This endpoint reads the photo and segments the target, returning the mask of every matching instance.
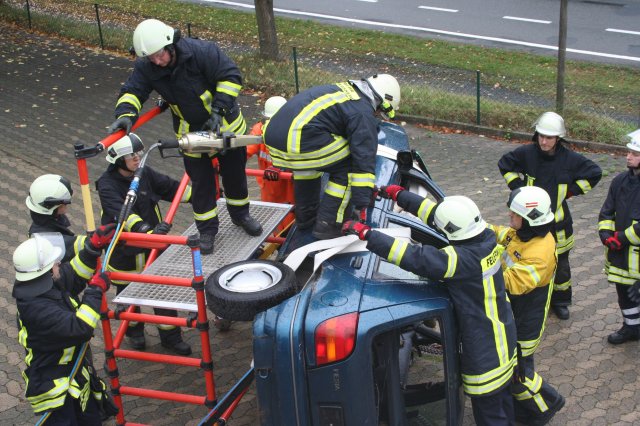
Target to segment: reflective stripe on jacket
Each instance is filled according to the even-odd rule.
[[[601,168],[594,162],[581,155],[565,147],[562,140],[557,143],[554,155],[546,155],[541,151],[536,143],[521,146],[503,155],[498,163],[499,169],[510,189],[515,189],[522,186],[537,186],[547,190],[552,203],[552,209],[555,213],[555,233],[558,254],[562,254],[572,248],[574,244],[572,218],[566,200],[571,195],[575,196],[587,193],[600,181],[602,174]]]
[[[516,329],[500,266],[501,249],[496,243],[496,238],[492,231],[487,229],[474,238],[439,249],[433,246],[412,244],[400,239],[396,239],[376,231],[370,231],[367,235],[367,248],[390,262],[416,274],[433,280],[442,281],[447,285],[457,316],[462,344],[461,366],[464,391],[471,396],[479,396],[491,394],[509,385],[516,362]],[[431,222],[435,206],[434,202],[403,190],[398,195],[398,205],[414,215],[426,218],[427,223]]]
[[[609,281],[619,284],[631,285],[640,278],[640,176],[634,175],[630,170],[616,176],[611,183],[606,199],[600,211],[598,228],[600,237],[602,241],[618,232],[618,237],[623,244],[622,250],[612,251],[605,248],[606,255],[605,272]]]
[[[36,414],[62,406],[67,394],[79,400],[83,410],[90,395],[89,386],[89,373],[84,366],[77,373],[73,382],[69,383],[69,376],[82,344],[90,340],[100,318],[99,314],[102,292],[96,288],[85,288],[86,280],[75,273],[69,262],[60,265],[60,277],[49,291],[36,297],[16,300],[18,312],[19,343],[24,347],[26,352],[25,363],[27,367],[22,374],[26,384],[25,394]],[[85,258],[81,263],[88,264],[93,271],[96,265],[96,257],[83,250],[77,255]],[[82,301],[78,302],[77,296],[84,290]]]

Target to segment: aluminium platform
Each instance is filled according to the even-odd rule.
[[[219,268],[234,262],[249,259],[269,235],[273,233],[277,226],[291,210],[292,205],[255,201],[251,201],[251,215],[262,224],[263,230],[261,236],[250,236],[244,232],[242,228],[233,224],[228,213],[224,198],[217,201],[219,220],[219,231],[215,238],[214,251],[211,255],[201,255],[204,280]],[[114,303],[128,305],[147,306],[197,312],[196,294],[193,288],[156,284],[132,282],[119,294],[113,299]],[[193,277],[192,255],[188,246],[171,245],[145,270],[143,274],[189,278]],[[198,233],[194,222],[182,235],[186,236]]]

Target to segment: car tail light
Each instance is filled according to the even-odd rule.
[[[358,313],[350,313],[344,315],[328,319],[317,326],[315,333],[315,344],[316,360],[318,365],[322,365],[342,360],[349,356],[352,352],[355,346],[355,342],[358,319]]]

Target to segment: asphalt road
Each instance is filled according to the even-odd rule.
[[[560,2],[556,0],[329,0],[322,1],[307,0],[274,0],[275,15],[301,19],[308,19],[351,27],[373,29],[428,38],[442,39],[491,47],[505,48],[556,56],[558,43]],[[571,59],[586,60],[629,65],[640,65],[640,2],[636,0],[581,0],[568,2],[568,12],[567,57]],[[227,7],[242,10],[253,10],[255,0],[187,0],[219,7]]]

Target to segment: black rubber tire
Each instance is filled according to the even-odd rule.
[[[288,266],[281,263],[267,260],[253,260],[232,263],[217,270],[206,279],[205,290],[208,306],[211,311],[222,318],[234,321],[252,321],[256,314],[268,309],[297,293],[298,287],[294,271]],[[243,264],[255,268],[260,268],[260,265],[265,265],[265,268],[277,268],[283,276],[271,286],[265,289],[252,292],[238,292],[230,291],[221,284],[222,277],[229,274],[229,271],[238,268],[242,269]]]

